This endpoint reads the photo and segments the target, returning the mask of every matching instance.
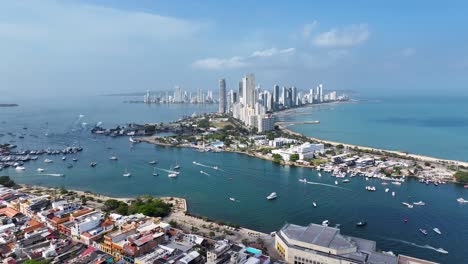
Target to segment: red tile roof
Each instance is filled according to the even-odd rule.
[[[18,214],[20,214],[20,212],[12,208],[8,207],[0,209],[0,215],[2,215],[2,214],[7,216],[7,217],[11,218],[17,215]]]

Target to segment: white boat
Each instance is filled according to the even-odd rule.
[[[322,226],[328,227],[330,223],[329,220],[325,220],[322,222]]]
[[[277,198],[277,193],[275,192],[273,192],[265,198],[269,199],[267,200],[272,200]]]
[[[409,208],[413,208],[413,205],[405,202],[401,203]]]
[[[26,168],[22,166],[18,166],[14,169],[17,170],[25,170]]]
[[[392,184],[399,186],[401,185],[401,182],[396,181],[392,181]]]
[[[441,235],[442,234],[440,230],[437,228],[433,228],[433,231],[438,234]]]
[[[52,163],[53,161],[49,159],[45,159],[44,162],[47,163]]]
[[[71,159],[75,162],[79,160],[76,158]]]
[[[369,191],[373,192],[376,191],[376,187],[374,186],[367,186],[364,188],[368,191]]]
[[[338,181],[335,181],[335,185],[338,185]]]
[[[129,141],[132,143],[137,143],[140,141],[136,141],[133,137],[129,137]]]
[[[159,175],[157,171],[156,172],[156,167],[154,167],[152,175],[154,176],[158,176]]]
[[[116,161],[117,160],[119,159],[115,156],[112,156],[108,159]]]
[[[317,207],[317,205],[314,201],[313,203],[313,207]]]
[[[392,192],[392,193],[393,198],[396,194],[395,192]]]
[[[299,179],[299,182],[303,183],[307,183],[307,180],[305,179]]]
[[[345,179],[341,182],[345,183],[349,183],[349,179]]]
[[[176,164],[173,168],[175,170],[181,169],[180,168],[180,166],[177,161]]]
[[[157,163],[157,161],[153,160],[147,163],[153,165]]]
[[[62,177],[66,176],[63,174],[57,173],[54,173],[50,174],[43,174],[46,175],[56,177]]]
[[[211,167],[215,170],[219,170],[219,168],[220,167],[216,166]]]
[[[171,173],[167,175],[169,176],[167,177],[171,178],[175,178],[179,175],[176,173]]]
[[[235,202],[237,200],[235,198],[231,197],[230,196],[229,200]]]
[[[385,190],[386,193],[390,191],[389,190],[387,187]]]
[[[458,197],[457,202],[462,203],[468,203],[468,200],[466,200],[463,198],[459,198]]]
[[[38,168],[37,171],[40,172],[44,172],[46,170],[42,168]]]
[[[319,172],[318,171],[318,176],[321,177],[323,175]]]
[[[63,156],[62,159],[63,160],[65,161],[66,160],[66,156]]]
[[[131,176],[131,172],[130,174],[126,168],[124,175],[123,173],[124,178],[125,177],[130,177]]]
[[[413,205],[422,206],[426,205],[425,204],[425,202],[421,201],[417,202],[413,202]]]

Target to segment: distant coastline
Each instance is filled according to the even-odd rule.
[[[0,103],[0,107],[16,107],[20,105],[17,104],[12,103],[14,104],[8,104],[2,103],[4,104]]]

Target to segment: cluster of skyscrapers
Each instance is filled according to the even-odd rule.
[[[213,93],[210,89],[205,93],[202,89],[198,89],[197,92],[192,92],[184,90],[180,87],[176,85],[174,92],[172,93],[168,91],[164,92],[154,93],[154,94],[149,91],[144,95],[143,102],[148,104],[157,103],[192,103],[196,104],[215,103],[215,99],[214,98]]]
[[[308,104],[312,104],[336,101],[340,101],[349,100],[346,95],[338,96],[336,91],[324,93],[322,84],[319,84],[316,88],[304,93],[298,90],[295,86],[289,87],[274,85],[273,92],[261,89],[260,86],[256,86],[255,79],[255,75],[250,73],[239,81],[239,86],[237,91],[231,89],[228,93],[226,90],[226,83],[225,79],[219,80],[219,113],[231,114],[235,118],[240,119],[246,126],[257,128],[258,132],[268,131],[274,129],[274,118],[270,115],[275,111],[292,108]]]

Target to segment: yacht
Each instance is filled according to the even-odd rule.
[[[349,183],[349,179],[345,179],[341,182],[345,183]]]
[[[420,228],[419,230],[423,235],[427,235],[428,234],[427,230]]]
[[[417,202],[413,202],[413,205],[422,206],[426,205],[425,204],[425,202],[421,201]]]
[[[468,203],[468,200],[466,200],[463,198],[459,198],[458,197],[457,202],[462,203]]]
[[[367,225],[367,222],[365,221],[360,221],[356,223],[356,226],[359,227],[363,227]]]
[[[415,207],[411,204],[405,202],[401,203],[409,208],[412,208]]]
[[[299,182],[303,183],[307,183],[307,180],[305,179],[299,179]]]
[[[317,206],[316,202],[314,202],[312,203],[314,208],[318,207]]]
[[[176,170],[180,169],[180,165],[176,162],[176,165],[174,166],[174,170]]]
[[[156,167],[154,167],[152,175],[154,176],[158,176],[159,175],[157,171],[156,172]]]
[[[14,169],[19,170],[25,170],[26,168],[22,166],[18,166]]]
[[[153,165],[157,163],[157,161],[155,160],[151,160],[153,161],[148,162],[148,164]]]
[[[171,173],[167,175],[169,176],[167,177],[171,178],[175,178],[179,175],[176,173]]]
[[[66,156],[63,156],[62,159],[64,162],[66,160]]]
[[[44,172],[46,170],[42,168],[38,168],[37,171],[40,172]]]
[[[325,220],[322,222],[322,226],[328,227],[330,223],[329,220]]]
[[[130,174],[126,168],[124,175],[123,173],[124,178],[125,177],[130,177],[131,176],[131,172]]]
[[[45,159],[44,162],[47,163],[52,163],[53,161],[49,159]]]
[[[109,159],[115,161],[119,159],[115,156],[111,156]]]
[[[433,228],[433,231],[438,234],[441,235],[442,234],[440,230],[437,228]]]
[[[77,158],[73,158],[72,161],[77,162],[79,160]]]
[[[267,200],[272,200],[277,198],[277,193],[275,192],[273,192],[265,198],[269,199]]]

